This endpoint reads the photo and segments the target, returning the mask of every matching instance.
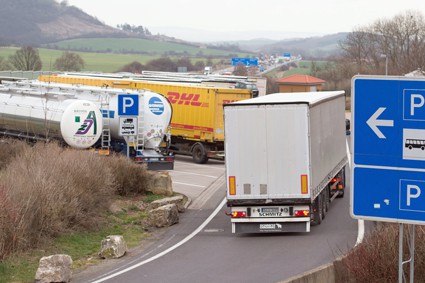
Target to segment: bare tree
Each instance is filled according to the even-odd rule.
[[[57,58],[54,64],[55,69],[61,71],[81,71],[84,67],[85,63],[84,61],[79,54],[71,52],[66,51],[60,56],[62,57]]]
[[[41,70],[42,66],[42,63],[39,54],[38,50],[34,48],[29,46],[25,46],[17,50],[15,54],[10,56],[9,60],[11,64],[15,69],[23,71],[37,71]]]
[[[367,74],[385,73],[385,60],[388,60],[388,74],[401,75],[419,68],[424,70],[425,66],[425,22],[423,16],[420,12],[411,11],[407,11],[388,20],[378,20],[369,26],[359,28],[348,35],[346,40],[340,43],[344,59],[355,63],[358,73]]]
[[[238,76],[247,76],[248,74],[248,73],[247,69],[245,65],[241,63],[240,63],[236,65],[233,72],[233,75]]]

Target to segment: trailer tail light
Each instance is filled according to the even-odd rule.
[[[304,194],[308,194],[308,176],[306,175],[301,175],[301,193]]]
[[[231,213],[231,217],[234,218],[245,218],[247,214],[245,211],[234,211]]]
[[[235,176],[229,176],[229,195],[236,195],[236,183]]]
[[[294,216],[297,217],[308,217],[310,215],[309,210],[296,210],[298,211],[294,211]]]

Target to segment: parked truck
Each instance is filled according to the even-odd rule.
[[[330,204],[335,198],[344,196],[345,180],[345,168],[347,161],[345,133],[345,95],[343,91],[332,92],[278,93],[224,105],[225,141],[227,189],[227,204],[229,208],[233,233],[288,232],[309,232],[311,224],[320,224],[330,208]]]
[[[163,142],[167,140],[168,130],[172,114],[172,107],[166,98],[160,94],[149,91],[80,86],[24,80],[16,82],[4,82],[0,87],[0,134],[31,139],[48,139],[53,138],[64,140],[66,144],[76,148],[97,148],[100,152],[121,151],[138,163],[145,163],[149,169],[161,169],[166,170],[173,169],[174,163],[174,157],[169,155],[166,146],[162,146]],[[131,116],[119,117],[119,95],[132,95],[138,102],[138,112]]]
[[[39,77],[39,81],[71,84],[90,85],[108,87],[116,87],[128,89],[147,89],[162,94],[168,98],[173,107],[173,114],[171,122],[171,140],[170,151],[176,154],[191,155],[194,161],[201,164],[207,163],[209,158],[224,159],[224,138],[223,105],[236,101],[252,98],[252,92],[248,89],[238,89],[211,87],[199,85],[195,85],[172,82],[159,82],[141,81],[130,78],[123,78],[105,75],[75,75],[58,74],[56,75],[47,75]]]

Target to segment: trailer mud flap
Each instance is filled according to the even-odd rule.
[[[232,232],[235,233],[273,233],[294,232],[309,232],[310,228],[309,226],[309,222],[277,222],[273,223],[232,223]]]

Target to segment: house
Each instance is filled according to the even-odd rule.
[[[325,81],[318,78],[306,75],[294,75],[283,78],[276,81],[279,87],[279,92],[287,93],[290,92],[308,92],[321,91],[325,82]]]

